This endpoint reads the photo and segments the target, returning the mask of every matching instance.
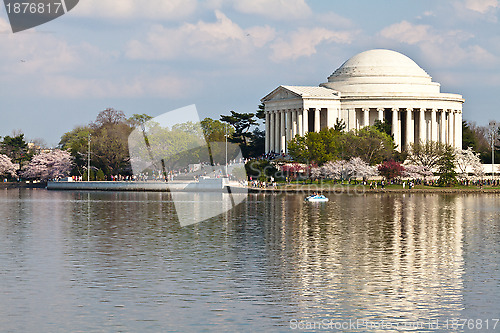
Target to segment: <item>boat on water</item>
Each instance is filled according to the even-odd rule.
[[[313,194],[315,195],[311,195],[305,198],[306,201],[311,202],[325,202],[329,201],[329,199],[323,195],[317,194]]]

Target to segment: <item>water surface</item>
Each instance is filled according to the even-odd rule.
[[[11,189],[0,192],[0,332],[58,332],[259,331],[288,331],[293,323],[312,323],[326,320],[330,323],[360,320],[375,323],[383,321],[401,323],[439,321],[439,328],[421,327],[415,331],[461,331],[443,326],[455,319],[490,320],[500,317],[500,195],[387,194],[331,195],[329,203],[306,203],[300,195],[250,195],[246,201],[230,211],[202,223],[181,228],[176,218],[174,205],[168,193],[98,192],[58,192],[39,189]],[[348,331],[378,331],[360,327]],[[379,331],[397,331],[381,327]]]

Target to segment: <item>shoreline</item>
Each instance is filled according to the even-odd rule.
[[[349,194],[353,195],[368,194],[392,194],[396,193],[407,194],[415,193],[424,194],[430,193],[431,194],[500,194],[500,189],[487,189],[473,188],[469,189],[459,188],[429,188],[423,189],[419,188],[409,189],[397,189],[393,188],[385,189],[370,189],[364,188],[360,184],[359,187],[354,186],[350,187],[337,187],[333,186],[329,188],[328,187],[324,188],[320,186],[311,186],[303,185],[303,187],[285,188],[249,188],[248,193],[298,193],[311,194],[314,192],[319,192],[325,194]]]
[[[1,182],[0,185],[0,189],[22,188],[46,188],[47,183],[43,182],[32,183],[20,182]]]
[[[387,193],[394,194],[398,193],[405,194],[415,193],[424,194],[428,193],[435,194],[500,194],[500,188],[416,188],[411,189],[403,188],[370,189],[362,185],[352,185],[348,186],[336,184],[329,186],[309,184],[311,185],[288,185],[275,187],[261,188],[257,188],[247,187],[248,193],[257,194],[277,194],[281,193],[298,194],[311,194],[314,192],[320,192],[326,194],[349,194],[353,195],[368,194],[382,194]],[[57,186],[51,188],[47,188],[47,183],[40,182],[38,183],[8,182],[6,183],[0,183],[0,189],[28,188],[44,188],[49,190],[78,191],[122,191],[127,192],[131,191],[140,192],[171,192],[166,183],[160,182],[154,182],[146,184],[140,184],[132,182],[80,182],[68,183],[58,182]],[[199,189],[204,192],[210,189]],[[192,190],[189,192],[197,192],[197,190]]]

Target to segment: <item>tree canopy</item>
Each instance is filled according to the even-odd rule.
[[[341,132],[340,127],[323,129],[319,132],[309,132],[303,137],[297,136],[288,142],[288,151],[293,160],[303,163],[315,162],[320,166],[329,161],[342,160],[348,160],[354,157],[358,157],[370,165],[378,164],[387,159],[391,158],[394,152],[394,144],[391,136],[379,131],[373,126],[369,126],[357,131]]]

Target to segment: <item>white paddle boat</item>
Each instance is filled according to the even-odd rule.
[[[318,194],[314,194],[305,198],[306,201],[311,202],[328,202],[329,200],[328,198],[323,195]]]

